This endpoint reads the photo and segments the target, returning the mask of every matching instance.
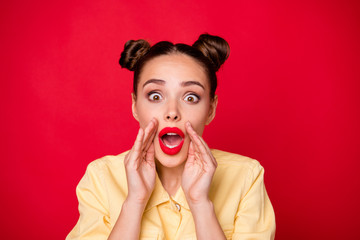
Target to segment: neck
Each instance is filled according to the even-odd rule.
[[[181,179],[185,163],[181,165],[176,167],[170,168],[163,166],[160,162],[156,161],[156,169],[159,176],[159,178],[164,188],[169,194],[170,196],[174,196],[176,193],[181,184]]]

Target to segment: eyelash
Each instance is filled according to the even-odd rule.
[[[187,95],[186,95],[184,99],[184,100],[193,104],[198,103],[200,101],[200,97],[196,94],[195,93],[191,93]],[[185,100],[190,96],[192,96],[194,99],[194,101],[192,102]]]
[[[191,94],[186,95],[184,98],[185,101],[190,103],[193,104],[198,103],[200,100],[200,96],[194,93],[189,93]],[[162,95],[160,93],[153,91],[152,91],[147,94],[148,96],[149,101],[156,102],[162,100]],[[193,102],[186,100],[189,96],[193,97],[194,98]],[[159,99],[153,99],[154,96],[159,96]]]
[[[158,101],[162,100],[162,98],[161,94],[157,92],[152,91],[148,93],[148,99],[151,101]],[[157,100],[152,98],[154,96],[159,96],[159,100],[158,98]]]

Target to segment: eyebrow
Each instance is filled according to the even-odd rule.
[[[204,89],[205,90],[204,86],[199,82],[197,81],[185,81],[187,82],[183,82],[182,81],[181,86],[185,87],[186,86],[197,85]]]
[[[143,89],[147,84],[154,83],[160,85],[165,85],[166,82],[164,80],[158,79],[151,79],[147,81],[143,84]]]
[[[185,82],[181,82],[181,86],[185,87],[188,86],[195,85],[199,86],[205,90],[205,88],[200,82],[196,81],[183,81]],[[143,89],[147,84],[154,83],[160,85],[165,85],[166,83],[166,81],[159,79],[150,79],[143,84]]]

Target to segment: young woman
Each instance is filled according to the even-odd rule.
[[[77,224],[66,239],[107,239],[111,240],[122,239],[217,239],[274,239],[275,225],[274,211],[266,192],[263,180],[264,170],[257,161],[243,156],[217,150],[210,150],[205,141],[201,137],[205,126],[213,120],[218,100],[215,92],[217,85],[216,72],[229,56],[229,44],[220,37],[203,34],[192,46],[167,42],[160,42],[151,47],[147,41],[141,40],[127,42],[120,58],[120,65],[134,72],[132,113],[140,126],[134,145],[131,150],[116,156],[107,156],[90,163],[84,176],[77,187],[80,217]]]

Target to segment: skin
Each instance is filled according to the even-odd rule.
[[[214,99],[210,99],[210,85],[203,67],[191,57],[181,54],[172,54],[157,57],[149,61],[144,67],[139,79],[137,96],[133,95],[132,111],[135,119],[139,121],[140,128],[134,145],[125,158],[125,165],[128,183],[129,194],[123,205],[120,215],[108,239],[139,239],[142,214],[154,188],[155,184],[156,170],[165,189],[170,195],[174,195],[180,186],[182,187],[194,219],[196,229],[197,239],[226,239],[216,217],[212,203],[208,197],[210,186],[217,164],[209,148],[201,136],[205,126],[213,120],[217,104],[217,95]],[[183,147],[177,155],[168,155],[162,152],[158,139],[159,132],[166,127],[177,127],[183,131],[185,135]]]

